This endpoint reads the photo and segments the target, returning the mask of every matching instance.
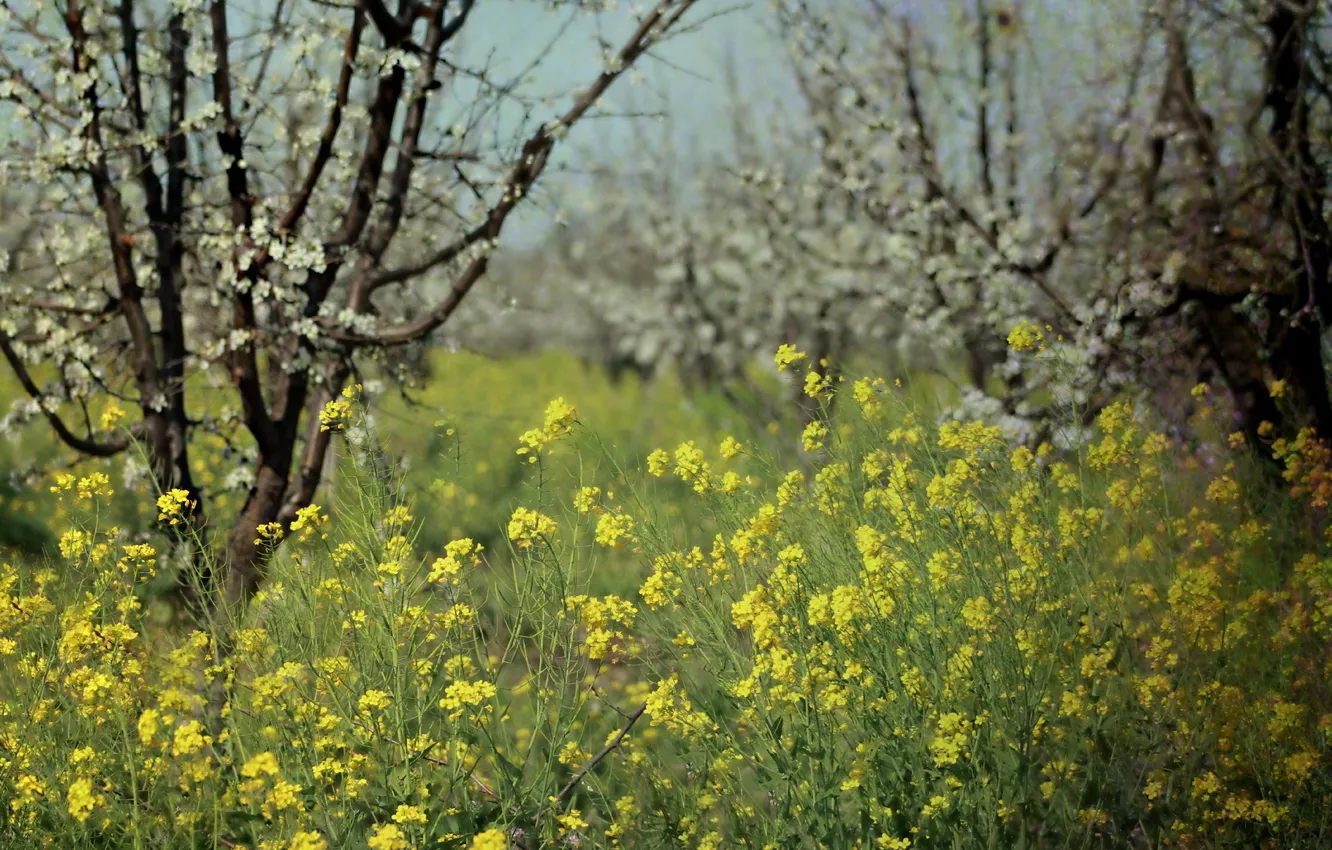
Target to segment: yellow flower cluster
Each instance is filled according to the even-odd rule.
[[[556,532],[556,525],[553,519],[536,511],[522,507],[516,508],[510,519],[507,531],[509,539],[520,549],[529,549],[546,538],[553,536]]]
[[[466,559],[471,566],[476,567],[480,565],[480,553],[483,548],[468,537],[446,543],[444,555],[433,562],[426,581],[451,583],[457,580]]]
[[[187,510],[192,508],[194,504],[186,490],[175,488],[168,491],[159,496],[156,503],[158,508],[158,520],[174,526],[180,523],[184,517]]]
[[[615,595],[598,598],[585,595],[567,597],[565,604],[568,611],[578,611],[581,626],[585,631],[584,646],[589,659],[599,661],[607,658],[610,654],[614,643],[624,641],[633,625],[638,611],[633,604]]]
[[[354,384],[343,388],[340,393],[340,397],[326,403],[319,413],[320,428],[321,432],[343,432],[352,420],[355,408],[353,403],[362,389],[362,384]]]
[[[787,344],[783,344],[778,347],[774,359],[778,369],[783,372],[788,368],[806,359],[806,354],[797,350],[794,346]]]
[[[539,454],[553,441],[570,432],[576,419],[576,411],[561,397],[551,401],[547,407],[543,426],[538,429],[531,429],[523,433],[519,439],[521,445],[516,452],[520,456],[527,455],[529,463],[535,463]]]
[[[1043,347],[1044,335],[1038,327],[1027,321],[1022,321],[1012,328],[1007,338],[1009,346],[1019,352],[1029,351],[1038,347]]]

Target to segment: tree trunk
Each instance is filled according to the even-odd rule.
[[[291,464],[290,447],[284,456],[271,460],[261,459],[255,483],[244,507],[232,527],[225,555],[225,575],[220,602],[229,609],[249,599],[258,588],[264,578],[267,556],[258,544],[258,527],[277,521],[287,489],[289,471]]]

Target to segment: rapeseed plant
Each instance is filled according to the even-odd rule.
[[[383,456],[358,437],[331,499],[260,535],[276,554],[267,584],[234,620],[191,631],[155,616],[144,590],[160,564],[157,549],[104,521],[114,497],[107,477],[58,476],[60,563],[0,566],[0,846],[244,847],[250,850],[596,847],[774,848],[1111,847],[1322,847],[1332,829],[1332,661],[1332,540],[1301,520],[1327,508],[1332,454],[1312,435],[1224,452],[1217,464],[1195,464],[1126,403],[1106,407],[1085,450],[1014,446],[990,423],[923,424],[885,379],[850,381],[854,407],[813,420],[799,469],[786,469],[751,441],[680,438],[629,467],[602,456],[570,402],[557,398],[511,448],[533,480],[488,546],[460,534],[427,553],[420,536],[435,508],[392,483]],[[370,433],[356,392],[336,400],[322,421],[338,434]],[[593,583],[605,565],[638,564],[635,593],[609,593]],[[1276,493],[1242,451],[1269,451],[1285,474]],[[167,522],[186,515],[188,498],[169,492],[150,507]],[[576,481],[555,474],[557,454],[586,459]],[[828,402],[839,386],[812,372],[815,401]],[[1013,347],[1039,347],[1041,330],[1015,329]],[[784,346],[776,361],[785,370],[808,358]]]

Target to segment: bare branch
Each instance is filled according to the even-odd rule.
[[[7,333],[0,328],[0,351],[5,357],[24,390],[38,403],[44,416],[57,436],[69,447],[82,454],[94,457],[109,457],[118,454],[126,449],[130,443],[128,437],[110,442],[100,442],[90,437],[81,437],[73,433],[55,411],[49,409],[42,403],[44,396],[28,371],[26,365],[18,355]]]
[[[619,747],[629,732],[646,710],[648,706],[644,703],[631,713],[622,727],[610,741],[585,765],[571,777],[555,798],[556,803],[561,801],[581,782],[583,778],[612,752]]]
[[[544,170],[556,141],[556,132],[564,132],[573,127],[622,74],[680,20],[697,0],[662,0],[643,20],[618,53],[617,67],[605,70],[554,124],[542,127],[524,144],[519,159],[510,172],[499,202],[490,209],[485,221],[462,239],[416,263],[379,275],[376,285],[384,285],[385,280],[404,280],[424,273],[459,256],[463,250],[484,239],[492,244],[497,242],[506,219]],[[470,262],[456,280],[449,293],[420,318],[365,336],[336,329],[329,332],[344,342],[359,344],[401,345],[424,337],[448,320],[477,281],[484,275],[488,265],[488,257],[484,253]]]
[[[342,66],[336,91],[334,103],[314,157],[307,171],[306,176],[287,210],[280,218],[276,229],[281,233],[293,230],[304,214],[311,197],[321,178],[325,167],[331,155],[348,99],[355,61],[359,50],[365,19],[363,6],[359,3],[353,13],[352,25],[347,37]]]

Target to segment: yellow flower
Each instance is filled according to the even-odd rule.
[[[831,378],[821,375],[815,371],[811,371],[806,374],[804,385],[804,393],[811,398],[818,399],[826,395],[829,391],[831,387]]]
[[[542,538],[552,536],[556,530],[556,524],[551,518],[535,511],[522,507],[517,507],[511,517],[507,529],[510,540],[521,549],[530,548]]]
[[[976,631],[985,631],[989,628],[991,607],[988,599],[982,595],[966,600],[962,607],[962,616],[968,627]]]
[[[168,521],[172,526],[178,524],[185,508],[193,508],[194,504],[186,490],[176,488],[170,490],[158,497],[156,504],[159,510],[158,521]]]
[[[561,827],[561,834],[566,836],[572,833],[584,830],[589,826],[589,822],[582,818],[580,810],[576,809],[572,809],[567,813],[559,815],[557,819]]]
[[[264,775],[271,776],[277,775],[280,770],[279,762],[272,752],[263,752],[247,760],[241,770],[241,776],[250,780]]]
[[[623,540],[633,540],[634,519],[629,515],[621,513],[605,513],[599,517],[596,528],[595,539],[598,544],[611,548],[623,548]]]
[[[290,782],[278,781],[269,793],[266,804],[279,811],[290,809],[304,811],[304,802],[299,795],[301,790],[300,786]]]
[[[474,836],[469,850],[507,850],[509,843],[506,833],[499,829],[489,829]]]
[[[405,506],[398,505],[393,507],[386,512],[383,518],[383,523],[386,528],[392,529],[403,528],[412,522],[415,518]]]
[[[17,798],[11,801],[11,807],[15,812],[27,806],[35,804],[38,799],[45,796],[48,790],[46,784],[36,777],[30,774],[23,774],[15,781],[15,789],[17,793]]]
[[[321,834],[315,831],[299,831],[292,836],[286,850],[328,850],[328,844]]]
[[[321,410],[319,416],[321,432],[339,432],[344,430],[353,413],[352,403],[345,399],[336,399],[327,403]]]
[[[319,532],[319,529],[328,523],[328,517],[321,513],[321,508],[316,504],[312,504],[298,510],[295,518],[290,525],[290,530],[299,532],[298,541],[303,542],[308,542],[314,534]],[[327,536],[321,534],[321,539]]]
[[[358,701],[359,713],[366,714],[386,709],[392,704],[392,698],[383,690],[372,689],[365,692]]]
[[[818,419],[809,423],[802,433],[802,444],[806,452],[815,452],[824,446],[824,440],[828,435],[828,430],[825,424]]]
[[[682,586],[682,580],[674,571],[671,557],[663,556],[657,558],[654,563],[654,570],[642,584],[639,593],[649,607],[654,610],[670,604]]]
[[[59,548],[63,557],[71,561],[79,557],[90,548],[92,541],[92,534],[76,529],[70,529],[63,534],[59,542]]]
[[[518,437],[521,445],[515,452],[519,455],[529,455],[528,462],[536,462],[536,455],[543,450],[548,444],[561,436],[570,432],[576,419],[576,411],[561,397],[551,401],[546,408],[543,426],[541,429],[530,429]]]
[[[190,755],[199,751],[212,742],[211,737],[204,734],[204,725],[196,719],[185,723],[176,729],[173,740],[172,751],[174,756]]]
[[[100,418],[100,425],[102,430],[109,431],[114,430],[127,413],[119,405],[115,400],[111,400],[104,408]]]
[[[1011,330],[1007,338],[1008,344],[1016,351],[1027,351],[1032,349],[1042,342],[1044,338],[1040,330],[1030,322],[1022,321]]]
[[[411,844],[398,826],[393,824],[383,824],[378,827],[368,840],[368,845],[371,850],[411,850]]]
[[[794,364],[806,359],[806,354],[797,350],[794,346],[787,344],[783,344],[778,347],[774,359],[779,371],[784,371]]]
[[[887,391],[886,384],[882,378],[867,378],[858,379],[853,386],[853,397],[860,406],[862,415],[869,419],[874,416],[883,408],[883,403],[879,397]]]
[[[157,710],[149,708],[144,710],[138,719],[137,728],[141,742],[145,745],[151,744],[160,726],[160,715]]]
[[[935,735],[930,740],[929,747],[934,757],[934,764],[941,767],[955,764],[966,755],[966,749],[973,726],[972,722],[959,713],[951,712],[941,715],[936,725]]]
[[[688,735],[712,726],[705,713],[694,710],[690,701],[685,694],[676,692],[679,685],[679,674],[673,674],[667,679],[661,680],[653,691],[646,699],[646,712],[651,719],[651,726],[663,725],[677,734]]]
[[[1035,462],[1035,455],[1026,446],[1019,446],[1013,452],[1010,459],[1010,466],[1014,473],[1025,474],[1031,471]]]
[[[572,424],[575,420],[576,413],[573,407],[567,403],[563,397],[558,397],[550,402],[546,408],[544,426],[547,434],[558,435],[569,432],[572,428]]]
[[[395,822],[402,824],[423,824],[427,823],[428,819],[424,811],[420,807],[408,805],[399,805],[391,819]]]
[[[1228,475],[1223,475],[1209,483],[1205,496],[1207,500],[1219,505],[1226,505],[1237,501],[1241,495],[1238,483]]]
[[[777,506],[783,508],[793,503],[800,493],[805,477],[800,470],[792,470],[786,474],[777,489]]]
[[[1288,383],[1284,380],[1274,380],[1269,386],[1269,392],[1272,398],[1277,399],[1282,398],[1288,390]]]
[[[725,494],[729,495],[734,493],[740,489],[744,484],[744,480],[734,471],[727,471],[722,477],[718,485],[720,490]]]
[[[670,458],[670,454],[662,449],[656,449],[647,456],[647,466],[649,473],[655,477],[660,477],[665,474]]]
[[[595,504],[596,497],[600,495],[601,491],[600,487],[590,486],[583,486],[580,490],[576,491],[573,498],[573,502],[574,506],[579,513],[585,515],[590,513]]]
[[[67,805],[70,815],[80,822],[85,822],[94,810],[104,802],[104,796],[100,794],[94,794],[92,781],[87,778],[79,778],[70,785],[67,794]]]
[[[497,690],[491,682],[481,680],[475,681],[460,680],[452,682],[445,690],[439,702],[439,707],[449,712],[449,719],[458,720],[468,707],[484,710],[489,710],[488,702],[496,696]]]
[[[438,582],[450,580],[458,575],[463,566],[462,559],[470,555],[470,562],[474,566],[480,563],[479,554],[482,548],[470,538],[463,538],[446,543],[444,557],[439,558],[433,563],[427,578],[428,582]]]
[[[270,541],[275,544],[281,540],[285,533],[281,524],[277,522],[259,524],[256,528],[256,532],[258,536],[254,541],[254,545],[258,546],[262,544],[266,541]]]
[[[740,454],[742,450],[742,444],[731,436],[727,436],[722,442],[720,446],[720,455],[725,459],[729,460],[734,458]]]
[[[77,484],[78,498],[83,499],[91,499],[96,496],[111,496],[114,492],[110,486],[110,479],[105,473],[94,472],[78,480]]]
[[[687,482],[692,480],[704,472],[706,467],[702,450],[697,447],[693,441],[688,441],[679,445],[674,452],[675,464],[675,473],[682,480]]]

